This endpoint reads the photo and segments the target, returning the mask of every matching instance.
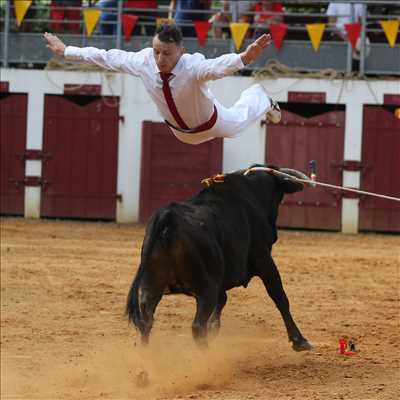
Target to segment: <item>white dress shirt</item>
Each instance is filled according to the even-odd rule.
[[[173,75],[169,82],[173,98],[180,116],[189,128],[195,128],[208,121],[213,113],[216,100],[206,84],[207,80],[215,80],[234,73],[244,67],[240,54],[226,54],[214,59],[207,59],[200,53],[194,54],[183,54],[172,71]],[[138,52],[129,52],[115,49],[106,51],[91,47],[82,48],[67,45],[64,55],[68,60],[79,60],[97,65],[110,70],[124,72],[140,77],[163,118],[175,126],[179,126],[170,111],[162,90],[162,81],[160,77],[160,72],[156,64],[152,48],[146,48]]]
[[[363,7],[361,4],[339,3],[330,3],[327,10],[327,16],[337,17],[336,24],[335,24],[337,29],[344,34],[346,33],[344,25],[349,23],[356,22],[362,17],[362,13]],[[352,20],[352,13],[354,13],[354,20]]]
[[[257,2],[258,1],[241,0],[237,0],[235,1],[230,1],[229,4],[229,9],[232,14],[233,12],[237,11],[238,16],[242,16],[240,15],[245,14],[250,11],[251,11],[251,9]]]

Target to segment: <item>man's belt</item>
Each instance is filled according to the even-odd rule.
[[[165,121],[166,124],[173,129],[183,133],[193,134],[194,133],[198,133],[211,129],[215,124],[217,120],[218,115],[216,106],[214,104],[214,111],[210,119],[206,122],[202,124],[197,127],[190,129],[185,129],[178,127],[176,127],[170,123],[166,120]]]

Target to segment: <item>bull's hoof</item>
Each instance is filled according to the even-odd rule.
[[[203,337],[201,338],[197,337],[196,339],[195,337],[195,342],[199,350],[203,351],[207,351],[209,347],[208,345],[208,341],[207,339]]]
[[[214,339],[218,336],[220,329],[220,321],[216,320],[214,321],[209,322],[208,327],[208,336],[210,339]]]
[[[313,346],[305,339],[301,339],[303,340],[293,342],[292,345],[293,350],[297,352],[304,351],[308,351],[313,350]]]
[[[143,346],[147,346],[149,343],[149,335],[142,335],[141,338],[141,343]]]
[[[145,371],[141,371],[136,377],[136,385],[139,387],[147,387],[149,384],[150,383],[148,373]]]

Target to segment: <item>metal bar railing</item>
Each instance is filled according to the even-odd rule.
[[[117,24],[116,43],[116,47],[117,49],[121,49],[122,39],[122,19],[123,7],[123,3],[121,0],[118,4],[117,15]]]
[[[10,12],[9,2],[7,1],[5,5],[5,13],[4,28],[3,49],[3,57],[2,64],[6,69],[8,66],[8,50],[9,42]]]
[[[92,37],[100,37],[107,33],[102,33],[101,26],[114,26],[113,34],[107,34],[109,38],[114,39],[116,48],[122,48],[122,14],[149,11],[154,14],[149,17],[153,20],[139,19],[138,26],[144,28],[155,25],[156,16],[166,17],[168,13],[168,7],[159,7],[158,9],[124,8],[123,1],[118,1],[118,7],[103,8],[103,11],[113,17],[111,21],[101,20]],[[360,56],[359,72],[362,76],[365,72],[365,57],[366,53],[365,44],[368,33],[383,32],[376,27],[378,19],[393,19],[400,18],[400,15],[367,15],[367,5],[377,5],[377,1],[361,0],[350,0],[349,3],[363,3],[363,8]],[[7,0],[3,6],[4,17],[0,19],[0,23],[4,26],[1,63],[5,67],[9,65],[9,49],[10,34],[17,31],[13,10],[13,1]],[[276,12],[259,12],[249,11],[243,14],[252,17],[256,14],[284,18],[300,17],[300,20],[310,20],[310,22],[325,22],[328,18],[325,13],[317,12],[296,12],[292,11],[282,13]],[[23,22],[27,24],[47,26],[55,22],[49,15],[49,7],[34,3],[31,7],[34,10],[41,11],[43,15],[40,19],[34,18],[27,18]],[[85,33],[83,19],[66,19],[57,21],[63,32],[71,23],[79,26],[79,32],[64,32],[82,37],[82,43],[87,43],[88,39]],[[288,23],[288,41],[291,34],[300,33],[292,37],[301,37],[300,32],[306,32],[305,22]],[[237,21],[239,17],[238,5],[236,1],[230,11],[223,11],[225,15],[230,15],[232,21]],[[346,65],[347,72],[351,72],[352,62],[352,49],[348,43],[346,53],[347,60]],[[209,10],[184,10],[192,14],[212,15],[221,10],[211,9]],[[378,3],[382,5],[395,5],[400,8],[399,1],[386,0]],[[297,6],[302,2],[296,0],[286,0],[283,4]],[[179,25],[183,27],[193,27],[192,21],[180,21]],[[220,22],[213,25],[216,27],[229,29],[229,23]],[[327,1],[313,1],[308,0],[307,4],[313,4],[330,3]],[[228,39],[231,52],[235,50],[233,39]],[[334,28],[327,24],[326,33],[336,32]],[[255,30],[260,26],[256,23],[250,23],[250,29]],[[81,11],[83,7],[67,7],[68,10]],[[214,43],[211,38],[210,44]]]
[[[359,74],[360,76],[364,76],[365,66],[365,54],[366,34],[366,22],[367,14],[366,5],[362,5],[363,9],[362,10],[362,21],[361,19],[362,26],[360,42],[361,46],[360,47],[360,57],[359,70]]]

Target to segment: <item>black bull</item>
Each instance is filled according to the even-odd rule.
[[[126,309],[129,318],[140,332],[143,343],[147,343],[153,323],[153,314],[163,294],[178,293],[194,296],[196,300],[197,310],[192,326],[192,333],[195,340],[200,346],[207,346],[207,331],[218,332],[220,325],[220,317],[227,300],[226,290],[240,286],[247,286],[252,277],[257,276],[261,279],[265,287],[281,314],[294,350],[299,351],[313,348],[299,330],[291,315],[288,300],[282,285],[280,275],[271,255],[272,246],[277,240],[276,222],[279,205],[285,193],[293,193],[304,189],[300,183],[262,172],[256,172],[244,175],[244,170],[225,175],[224,182],[214,183],[189,200],[172,204],[158,210],[148,223],[142,248],[140,265],[129,292]],[[294,175],[301,174],[296,171],[281,169]]]

